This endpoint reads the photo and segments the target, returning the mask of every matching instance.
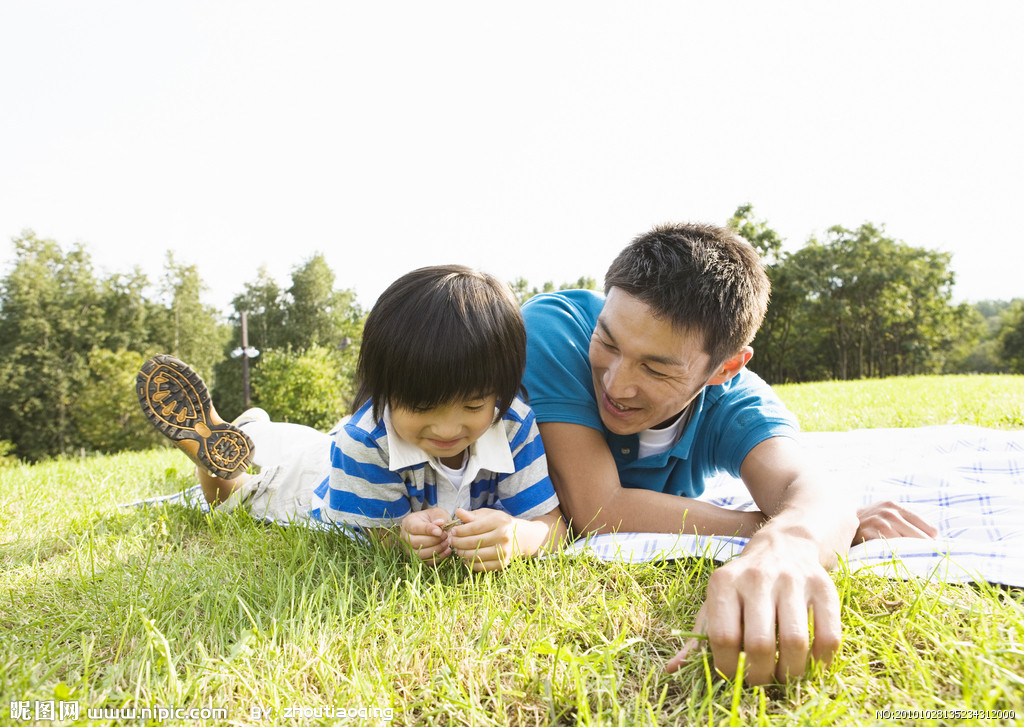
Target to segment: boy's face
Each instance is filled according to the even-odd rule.
[[[391,424],[394,432],[404,440],[417,446],[446,465],[452,467],[461,467],[464,451],[492,425],[495,416],[496,396],[491,396],[459,401],[424,410],[392,407],[390,411]]]
[[[698,336],[677,332],[667,320],[657,318],[645,303],[617,288],[609,291],[590,343],[589,354],[595,392],[602,422],[612,432],[622,435],[634,434],[672,420],[686,407],[713,378],[709,371],[711,360]]]

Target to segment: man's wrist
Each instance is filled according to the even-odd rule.
[[[743,551],[744,556],[769,554],[777,558],[780,551],[787,551],[787,558],[804,559],[822,564],[821,544],[811,529],[801,522],[782,523],[770,518],[750,539]]]

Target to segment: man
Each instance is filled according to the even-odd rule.
[[[567,517],[577,534],[628,531],[739,535],[751,538],[742,555],[713,572],[695,629],[708,637],[717,669],[727,677],[735,676],[741,650],[746,654],[744,678],[754,685],[803,675],[809,655],[826,663],[839,648],[841,632],[838,592],[826,571],[855,538],[935,534],[926,523],[888,502],[861,513],[860,529],[857,512],[838,504],[802,462],[795,419],[760,378],[745,368],[754,352],[750,345],[767,309],[770,285],[755,249],[729,230],[706,225],[667,225],[635,239],[612,263],[605,280],[606,296],[588,290],[538,295],[523,307],[528,336],[526,386],[548,456],[550,474]],[[698,500],[707,477],[722,469],[742,478],[761,512],[728,511]],[[666,667],[673,672],[696,645],[693,639]],[[813,615],[813,642],[809,637],[809,613]]]

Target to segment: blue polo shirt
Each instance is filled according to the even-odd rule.
[[[617,435],[607,430],[602,423],[594,390],[588,352],[590,340],[605,297],[596,291],[575,290],[537,295],[526,303],[522,310],[527,330],[527,362],[524,385],[538,422],[565,422],[587,426],[603,433],[618,468],[621,485],[690,497],[701,495],[707,479],[723,470],[739,478],[741,464],[752,448],[768,438],[780,436],[794,437],[798,431],[798,422],[762,379],[746,368],[723,385],[706,386],[692,404],[693,413],[679,441],[668,451],[640,459],[638,435]]]

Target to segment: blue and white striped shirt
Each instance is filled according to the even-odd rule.
[[[408,513],[438,506],[439,494],[453,487],[436,461],[416,446],[398,438],[390,430],[386,415],[378,420],[372,416],[372,402],[367,402],[335,436],[331,448],[331,471],[329,479],[317,488],[314,512],[319,508],[319,519],[363,527],[384,527],[393,525]],[[548,474],[546,457],[533,412],[527,404],[517,397],[506,414],[471,445],[462,488],[468,488],[467,509],[491,508],[505,511],[514,517],[532,519],[549,512],[559,504]]]

